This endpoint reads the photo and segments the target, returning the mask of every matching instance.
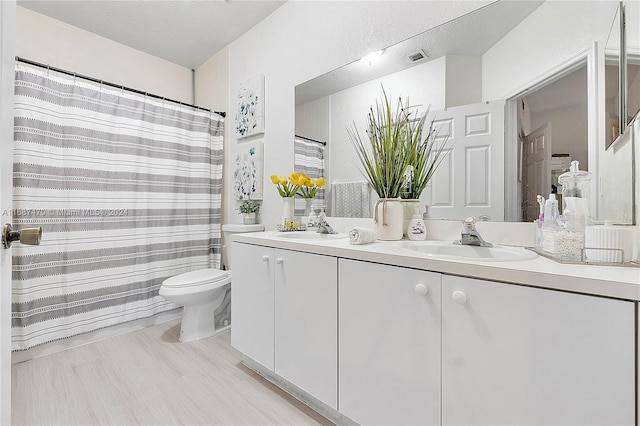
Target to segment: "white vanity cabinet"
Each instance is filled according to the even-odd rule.
[[[337,407],[337,259],[332,257],[234,242],[232,247],[235,266],[232,273],[232,323],[231,340],[232,346],[245,355],[336,410]]]
[[[242,353],[270,370],[274,370],[274,294],[275,260],[275,248],[233,242],[232,247],[232,253],[235,263],[232,273],[231,298],[231,312],[232,318],[231,341],[232,346]]]
[[[442,425],[476,424],[529,424],[632,425],[635,421],[635,353],[634,322],[635,310],[633,302],[443,275],[442,285]]]
[[[337,258],[300,252],[275,249],[275,372],[279,375],[331,407],[337,410],[337,382],[338,378],[337,359],[337,323],[338,319],[337,306]]]
[[[344,259],[339,260],[339,411],[359,424],[412,425],[440,425],[440,393],[441,347],[440,274],[417,270]]]

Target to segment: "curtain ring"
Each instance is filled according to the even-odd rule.
[[[50,75],[50,66],[51,65],[47,64],[47,77],[51,76]]]

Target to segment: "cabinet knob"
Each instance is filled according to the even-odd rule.
[[[283,264],[283,260],[284,262],[283,258],[276,258],[276,263],[279,264]]]
[[[269,256],[267,255],[263,255],[262,258],[262,260],[266,262],[269,261]]]
[[[461,304],[465,304],[467,300],[467,298],[464,292],[460,291],[454,291],[452,294],[452,298],[455,303]]]
[[[415,286],[415,292],[420,295],[425,296],[428,294],[428,289],[425,285],[420,283]]]

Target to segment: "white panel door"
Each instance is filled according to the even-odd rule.
[[[440,425],[441,350],[440,311],[440,274],[390,266],[350,260],[339,260],[339,411],[358,423],[365,425]]]
[[[232,317],[231,340],[232,346],[242,353],[270,370],[274,370],[274,278],[275,252],[273,248],[232,242],[232,251],[235,267],[232,272],[231,295],[231,313]]]
[[[0,148],[0,205],[2,212],[2,224],[11,223],[12,217],[11,211],[12,207],[13,135],[13,106],[14,68],[16,5],[15,0],[2,0],[0,4]],[[0,257],[0,424],[6,425],[11,423],[11,270],[12,266],[11,257],[11,251],[0,248],[1,252]]]
[[[442,357],[443,425],[631,425],[635,423],[635,308],[632,302],[449,276],[442,276],[442,308],[443,320]]]
[[[539,205],[536,201],[538,195],[543,195],[546,199],[551,191],[551,123],[547,123],[524,137],[523,145],[523,166],[522,193],[524,194],[523,205],[523,220],[527,222],[532,222],[539,218]]]
[[[275,250],[275,372],[284,378],[331,407],[337,410],[337,378],[338,374],[337,357],[337,258],[286,250]]]
[[[436,218],[461,219],[465,217],[487,215],[492,220],[504,220],[504,101],[468,105],[430,112],[427,122],[433,120],[439,141],[448,140],[446,156],[421,198],[424,203],[430,206],[430,216]]]

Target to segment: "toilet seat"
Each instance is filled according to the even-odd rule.
[[[177,275],[169,278],[163,281],[162,286],[169,288],[180,288],[193,287],[203,285],[210,285],[219,282],[219,285],[223,285],[227,283],[231,272],[223,270],[209,268],[189,272]]]

